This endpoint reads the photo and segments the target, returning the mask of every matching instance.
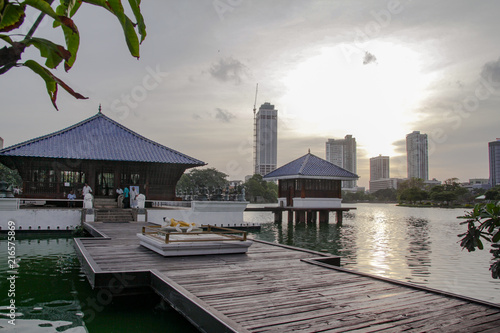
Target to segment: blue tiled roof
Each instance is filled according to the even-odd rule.
[[[0,150],[0,156],[16,156],[50,158],[99,160],[147,162],[185,164],[196,166],[205,165],[205,163],[150,140],[136,133],[116,122],[100,112],[94,116],[74,125],[59,131]]]
[[[304,178],[317,178],[328,179],[351,180],[359,178],[357,175],[349,171],[309,153],[265,175],[263,178],[268,179]]]

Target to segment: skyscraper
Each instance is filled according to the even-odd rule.
[[[489,180],[491,187],[495,186],[500,183],[500,139],[488,143],[489,155]]]
[[[326,160],[353,173],[357,174],[356,149],[356,140],[350,135],[346,135],[344,139],[329,139],[326,143]],[[342,181],[342,188],[352,188],[356,187],[357,181],[353,180],[351,181]]]
[[[390,160],[389,156],[385,156],[379,155],[379,156],[371,158],[370,159],[370,181],[373,181],[381,179],[385,179],[390,178]]]
[[[389,179],[390,175],[390,166],[389,162],[390,160],[389,156],[384,156],[380,155],[376,157],[370,158],[370,179],[369,184],[370,192],[374,192],[381,189],[392,188],[396,188],[393,186],[394,180]]]
[[[428,145],[427,134],[420,134],[420,131],[414,131],[407,135],[406,138],[407,164],[407,178],[419,178],[425,181],[429,179],[428,172]]]
[[[264,175],[276,169],[277,163],[277,114],[278,110],[274,109],[274,106],[267,102],[261,105],[256,115],[255,126],[255,169],[254,173],[257,174]]]

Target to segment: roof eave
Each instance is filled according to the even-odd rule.
[[[284,175],[282,176],[264,176],[263,179],[274,180],[296,179],[314,179],[333,180],[356,180],[360,177],[349,177],[329,176],[320,176],[300,175]]]

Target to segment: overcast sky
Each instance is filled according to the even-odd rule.
[[[44,82],[26,69],[15,68],[0,77],[1,107],[0,135],[8,146],[59,130],[96,114],[100,102],[103,113],[127,127],[157,142],[201,160],[229,175],[229,179],[242,179],[252,172],[253,107],[256,83],[260,84],[256,107],[268,101],[278,109],[278,167],[310,151],[325,159],[325,141],[351,134],[357,139],[359,185],[369,187],[369,158],[379,154],[391,156],[391,177],[406,177],[405,135],[415,130],[429,134],[429,176],[441,180],[456,176],[461,180],[489,177],[487,143],[499,137],[500,83],[499,2],[458,0],[432,1],[365,1],[192,0],[174,1],[142,1],[148,36],[141,46],[141,59],[137,60],[129,55],[118,21],[103,10],[89,5],[82,8],[75,18],[81,35],[81,45],[75,67],[66,75],[62,66],[55,73],[89,100],[76,100],[60,89],[58,97],[59,112],[54,109],[46,93]],[[58,31],[43,23],[36,36],[61,39]]]

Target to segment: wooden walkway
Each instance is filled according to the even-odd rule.
[[[500,306],[450,294],[355,272],[325,264],[313,259],[321,257],[320,253],[257,241],[251,246],[247,254],[237,254],[165,258],[139,245],[136,237],[144,223],[87,223],[88,230],[105,238],[83,238],[74,240],[85,272],[93,287],[102,288],[111,294],[123,292],[123,288],[151,288],[191,321],[201,332],[402,332],[498,332],[500,325]],[[323,261],[330,261],[324,256]]]

